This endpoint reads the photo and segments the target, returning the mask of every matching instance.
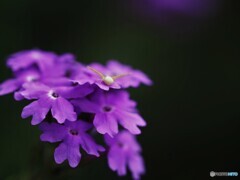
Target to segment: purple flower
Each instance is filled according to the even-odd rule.
[[[120,90],[116,90],[108,91],[98,90],[93,93],[89,100],[88,98],[73,100],[72,102],[76,107],[80,108],[82,112],[94,113],[95,115],[93,123],[97,131],[102,134],[108,134],[112,137],[118,133],[118,123],[128,130],[134,134],[140,134],[141,132],[138,126],[145,126],[146,122],[142,118],[136,111],[135,106],[136,108],[136,103],[129,99],[129,95],[126,91]]]
[[[60,84],[63,84],[63,78],[66,81],[65,77],[66,73],[76,67],[77,62],[75,60],[75,56],[69,53],[58,56],[56,54],[39,50],[31,50],[29,51],[25,51],[17,53],[11,56],[8,60],[8,66],[12,68],[15,77],[4,82],[0,86],[0,95],[3,95],[11,93],[21,89],[22,85],[27,82],[38,81],[48,84],[52,86]],[[19,95],[18,91],[16,94]],[[80,69],[75,69],[78,70]]]
[[[118,175],[121,176],[126,175],[127,171],[126,172],[127,166],[128,166],[132,174],[133,179],[140,179],[140,175],[144,174],[145,172],[144,162],[143,159],[140,154],[141,150],[141,148],[133,135],[126,131],[121,131],[116,137],[112,138],[108,136],[105,136],[105,140],[109,147],[108,158],[108,162],[109,166],[113,171],[117,171]]]
[[[116,81],[120,86],[124,88],[133,87],[137,87],[142,83],[146,85],[152,85],[152,81],[148,78],[146,74],[139,70],[135,70],[130,67],[131,66],[124,65],[114,60],[110,60],[112,61],[108,61],[107,66],[107,70],[108,70],[107,74],[111,76],[118,76],[125,75],[120,78],[117,78]]]
[[[106,67],[102,66],[101,64],[95,63],[92,64],[88,66],[88,71],[84,70],[79,73],[75,78],[77,80],[78,78],[81,83],[81,84],[86,83],[95,84],[104,90],[109,90],[110,88],[117,89],[132,87],[137,87],[142,83],[146,85],[151,85],[152,81],[142,72],[141,71],[132,69],[130,66],[123,65],[116,61],[112,60],[107,63]]]
[[[34,65],[36,65],[39,69],[41,72],[45,72],[49,70],[49,67],[53,67],[56,59],[57,59],[57,55],[55,53],[42,51],[40,50],[25,50],[27,51],[22,51],[14,54],[10,56],[7,62],[8,67],[10,67],[13,71],[17,71],[19,70],[28,68]]]
[[[88,69],[86,65],[79,64],[77,68],[78,68],[77,71],[71,71],[71,75],[73,75],[69,78],[73,81],[77,82],[81,85],[87,83],[91,84],[92,85],[96,83],[96,78],[100,78],[97,75],[90,70]],[[78,73],[73,73],[76,72]]]
[[[38,71],[34,68],[31,68],[25,71],[19,71],[15,73],[15,75],[16,77],[5,81],[1,84],[0,85],[0,96],[3,95],[5,95],[11,93],[20,89],[24,83],[29,82],[38,81],[40,79],[40,75]]]
[[[43,84],[39,83],[29,83],[23,85],[24,90],[20,91],[21,96],[29,100],[36,100],[24,108],[22,114],[22,118],[26,118],[32,115],[32,125],[38,124],[44,120],[50,109],[53,116],[59,123],[63,123],[66,121],[64,120],[75,121],[77,117],[72,104],[70,103],[68,99],[83,97],[92,92],[92,88],[87,85],[82,86],[64,87],[56,87],[52,88]]]
[[[102,65],[97,63],[94,63],[89,66],[83,66],[83,65],[79,67],[78,72],[75,76],[71,76],[71,80],[80,84],[84,84],[88,83],[92,85],[95,84],[102,89],[107,90],[108,90],[111,88],[115,89],[119,89],[121,88],[118,84],[114,83],[110,84],[106,84],[105,76],[102,73],[105,69]]]
[[[82,69],[79,68],[83,65],[76,61],[76,59],[74,55],[69,53],[65,53],[65,54],[59,56],[56,61],[54,66],[55,72],[54,70],[52,75],[54,78],[54,73],[56,78],[56,76],[60,76],[70,78],[76,74],[78,74],[76,73]]]
[[[67,121],[62,125],[55,123],[43,123],[39,126],[42,131],[41,140],[53,143],[56,142],[61,142],[59,146],[55,149],[54,157],[57,164],[61,164],[62,163],[66,160],[68,160],[70,166],[74,168],[75,167],[79,164],[81,158],[80,147],[89,154],[92,155],[99,157],[99,152],[105,151],[103,147],[95,143],[92,137],[85,132],[92,128],[92,125],[86,122],[77,120],[79,121],[71,122]]]

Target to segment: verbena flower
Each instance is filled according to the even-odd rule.
[[[108,145],[110,148],[108,154],[108,162],[109,166],[113,171],[117,171],[118,175],[121,176],[126,175],[128,166],[130,170],[134,179],[140,179],[140,175],[144,174],[145,172],[144,162],[143,159],[140,154],[141,150],[140,146],[137,142],[134,136],[130,133],[126,131],[123,131],[113,138],[109,137],[110,136],[105,136],[105,140]]]
[[[32,66],[32,65],[36,65],[42,72],[45,71],[49,70],[49,67],[53,67],[56,59],[57,59],[57,55],[55,53],[42,51],[40,50],[28,50],[26,51],[22,51],[17,53],[10,56],[7,62],[8,67],[10,67],[13,71],[17,71],[19,70],[28,68]]]
[[[79,164],[81,158],[80,147],[86,152],[91,155],[97,156],[98,157],[100,156],[99,152],[103,152],[104,148],[100,145],[96,144],[92,137],[85,131],[87,131],[92,128],[92,125],[86,122],[78,120],[79,121],[71,122],[67,121],[62,125],[55,123],[43,123],[39,126],[42,131],[41,140],[44,141],[51,142],[49,143],[61,142],[60,144],[55,150],[54,156],[56,163],[60,164],[64,162],[66,160],[68,160],[70,166],[74,168],[75,167]]]
[[[115,60],[110,60],[112,61],[108,61],[107,66],[106,74],[110,75],[111,76],[122,76],[121,78],[117,78],[116,82],[123,88],[134,87],[136,88],[142,83],[146,85],[152,85],[152,82],[147,75],[142,72],[143,71],[132,69],[130,66],[124,65],[120,63]]]
[[[7,80],[0,85],[0,95],[4,95],[18,91],[24,83],[40,81],[41,82],[52,85],[61,84],[65,76],[67,72],[71,70],[76,67],[77,62],[75,61],[75,57],[71,54],[67,53],[59,56],[53,53],[41,51],[42,50],[31,50],[29,51],[25,51],[19,52],[9,57],[7,63],[9,67],[13,70],[14,78]]]
[[[137,103],[129,99],[129,94],[125,91],[121,90],[117,90],[107,91],[98,90],[93,93],[91,97],[87,98],[74,100],[72,101],[74,105],[80,108],[82,112],[94,113],[95,115],[93,123],[97,131],[102,134],[108,134],[112,137],[118,133],[118,123],[128,130],[134,134],[140,134],[141,132],[138,126],[145,126],[146,122],[143,119],[137,112],[135,108]]]
[[[31,100],[36,100],[24,108],[22,112],[22,118],[26,118],[32,115],[32,125],[38,124],[44,120],[50,109],[52,114],[52,115],[59,123],[63,123],[67,120],[71,121],[75,121],[77,117],[76,113],[74,111],[73,105],[67,99],[83,97],[92,92],[92,88],[87,85],[83,86],[71,87],[54,87],[52,88],[43,84],[39,83],[28,83],[23,86],[24,90],[19,93],[25,98]]]
[[[28,70],[24,71],[19,71],[15,73],[15,77],[11,79],[5,81],[1,84],[0,85],[0,96],[15,92],[16,91],[20,89],[24,83],[29,82],[37,81],[39,80],[41,75],[40,74],[35,68],[29,68]]]
[[[81,71],[80,72],[75,78],[75,79],[79,79],[80,82],[85,83],[95,84],[104,90],[109,90],[110,88],[117,89],[132,87],[137,87],[142,83],[146,85],[152,85],[152,81],[142,72],[141,71],[132,69],[130,66],[124,65],[114,60],[112,60],[108,62],[106,66],[96,63],[90,64],[88,67],[88,72],[87,70]]]

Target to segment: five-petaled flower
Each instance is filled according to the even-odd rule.
[[[107,63],[106,67],[100,64],[96,63],[91,64],[87,67],[88,71],[86,70],[80,71],[74,78],[83,84],[84,83],[96,84],[98,87],[104,90],[109,90],[110,88],[117,89],[132,87],[137,87],[142,83],[146,85],[152,85],[152,81],[142,72],[141,71],[132,69],[130,66],[124,65],[114,60],[112,60]]]
[[[122,90],[117,90],[119,91],[114,90],[108,91],[97,90],[94,94],[87,99],[87,98],[73,100],[72,103],[76,105],[83,112],[87,112],[95,114],[95,119],[94,117],[93,123],[97,131],[102,134],[106,134],[106,133],[112,137],[118,133],[118,123],[122,125],[122,126],[133,134],[140,134],[141,132],[138,126],[145,126],[146,122],[143,119],[137,112],[135,108],[136,102],[129,99],[129,95],[126,91]]]
[[[55,150],[54,156],[56,163],[60,164],[64,162],[66,160],[68,160],[70,166],[72,167],[76,167],[79,163],[81,158],[80,147],[89,154],[92,155],[99,157],[100,156],[99,152],[103,152],[105,149],[101,146],[95,143],[95,142],[91,136],[85,132],[92,128],[92,125],[86,122],[80,120],[74,122],[66,121],[63,125],[56,123],[45,123],[45,122],[40,125],[40,129],[42,130],[41,140],[53,143],[57,142],[61,142],[60,144]]]
[[[70,103],[68,99],[75,98],[83,97],[91,93],[93,89],[88,85],[72,87],[56,87],[52,88],[40,83],[28,83],[23,86],[24,90],[19,93],[25,98],[31,100],[36,100],[24,108],[22,112],[22,118],[26,118],[32,115],[32,126],[41,123],[45,118],[50,109],[53,117],[57,120],[60,124],[65,122],[65,120],[76,121],[77,115],[72,104]]]
[[[140,154],[141,150],[141,148],[132,134],[126,131],[123,131],[113,138],[110,137],[106,135],[105,138],[106,143],[107,143],[110,148],[108,154],[108,162],[109,166],[113,171],[117,171],[118,175],[121,176],[126,175],[127,171],[127,165],[132,173],[133,179],[139,179],[141,174],[144,174],[145,170],[144,166],[144,162]]]

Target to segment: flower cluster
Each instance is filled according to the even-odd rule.
[[[0,85],[0,95],[5,95],[13,92],[15,100],[29,100],[30,102],[23,110],[21,116],[25,118],[31,117],[31,124],[39,127],[42,132],[40,139],[45,142],[58,143],[54,153],[54,158],[57,164],[61,164],[67,159],[71,167],[77,167],[80,162],[82,156],[80,149],[86,152],[84,155],[92,155],[98,157],[103,154],[107,153],[109,167],[121,176],[127,173],[126,168],[128,167],[132,173],[133,179],[139,179],[140,175],[144,173],[144,163],[140,154],[141,149],[134,136],[141,133],[140,127],[146,126],[146,122],[139,114],[136,108],[136,102],[130,99],[126,88],[133,87],[137,87],[142,83],[146,85],[152,85],[151,81],[143,72],[133,69],[114,60],[110,60],[105,66],[95,63],[86,66],[76,61],[74,55],[70,54],[57,55],[55,53],[38,50],[30,50],[17,53],[10,56],[7,61],[7,66],[13,71],[13,78],[7,80]],[[94,139],[95,135],[101,135],[107,143],[103,146],[96,143]]]

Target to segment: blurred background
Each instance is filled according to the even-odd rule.
[[[145,159],[147,172],[141,179],[176,179],[183,180],[208,179],[210,171],[230,172],[235,171],[240,172],[239,166],[240,158],[240,110],[239,80],[240,74],[239,68],[240,40],[239,2],[232,0],[110,0],[67,1],[22,0],[0,0],[0,82],[11,76],[11,72],[5,65],[7,56],[14,52],[26,49],[38,48],[59,53],[70,52],[74,53],[80,62],[89,63],[95,61],[104,63],[109,59],[116,59],[146,72],[154,80],[154,86],[131,89],[132,98],[138,101],[138,108],[148,123],[142,134],[138,138],[143,148],[143,155]],[[130,175],[120,178],[108,168],[106,159],[97,160],[73,170],[69,168],[62,174],[60,167],[54,170],[50,169],[53,158],[53,148],[49,153],[41,146],[49,146],[39,141],[39,131],[37,127],[31,127],[29,120],[22,120],[20,116],[24,103],[14,101],[11,94],[0,98],[0,117],[1,121],[0,138],[0,179],[9,180],[50,179],[131,179]],[[46,171],[53,176],[44,176]]]

